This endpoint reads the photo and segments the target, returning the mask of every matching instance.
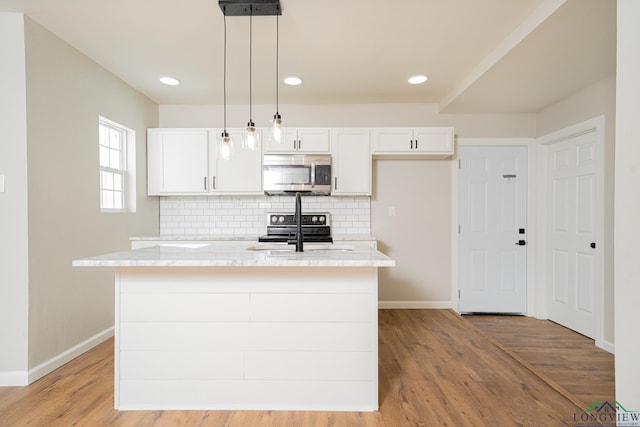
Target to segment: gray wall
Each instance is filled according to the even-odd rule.
[[[20,383],[35,371],[47,371],[47,364],[75,346],[109,331],[113,324],[113,271],[71,268],[72,259],[128,248],[130,235],[156,234],[159,227],[158,199],[146,196],[146,129],[158,125],[158,106],[33,21],[24,18],[22,14],[0,13],[0,51],[2,60],[0,86],[0,173],[5,175],[6,191],[0,194],[0,326],[0,383]],[[99,114],[135,130],[137,137],[137,173],[140,178],[137,183],[137,213],[100,214],[99,199],[98,149],[97,143]]]
[[[157,198],[146,196],[146,128],[157,126],[158,106],[76,50],[33,21],[26,19],[26,66],[27,84],[29,239],[29,367],[33,367],[112,326],[114,312],[113,270],[71,268],[71,261],[76,258],[127,249],[130,235],[157,233],[159,226],[159,204]],[[98,119],[101,115],[136,131],[137,212],[133,213],[101,213],[99,208]]]

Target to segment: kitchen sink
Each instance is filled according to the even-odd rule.
[[[246,250],[255,251],[267,251],[290,252],[295,252],[295,245],[290,245],[283,243],[259,243],[246,248]],[[353,251],[355,248],[349,245],[331,244],[305,243],[304,248],[304,252],[321,251]]]
[[[189,248],[195,249],[207,246],[210,244],[206,243],[164,243],[159,245],[160,246],[168,247]]]

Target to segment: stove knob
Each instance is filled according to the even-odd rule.
[[[320,223],[324,223],[326,220],[325,216],[324,215],[319,217],[319,221]]]
[[[273,223],[277,223],[278,219],[277,216],[271,216],[271,222]]]
[[[314,223],[314,224],[318,222],[318,218],[317,216],[313,216],[312,219],[312,223]]]
[[[283,217],[285,216],[280,216],[279,218],[278,216],[278,220],[280,223],[284,223],[285,218]]]

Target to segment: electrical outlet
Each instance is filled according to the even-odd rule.
[[[396,215],[396,207],[394,206],[390,206],[388,209],[388,216],[391,217],[395,217]]]

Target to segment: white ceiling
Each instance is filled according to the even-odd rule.
[[[280,103],[434,103],[444,113],[518,113],[535,112],[615,72],[616,1],[612,0],[281,0],[283,13],[280,19],[280,76],[297,75],[305,81],[298,87],[280,86]],[[20,11],[39,23],[159,104],[221,104],[223,100],[223,16],[215,0],[0,0],[0,11]],[[276,17],[253,17],[253,102],[257,104],[275,104]],[[246,104],[249,100],[249,17],[227,17],[227,103]],[[406,84],[407,77],[419,73],[428,74],[428,83],[416,86]],[[165,87],[157,79],[168,74],[183,81],[178,87]]]

